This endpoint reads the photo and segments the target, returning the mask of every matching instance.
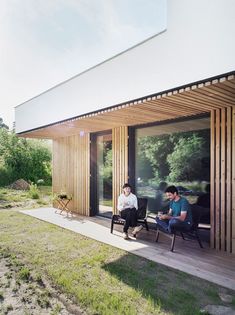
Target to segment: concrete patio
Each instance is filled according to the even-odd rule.
[[[22,213],[53,224],[80,234],[106,244],[116,247],[134,254],[164,265],[187,273],[209,281],[230,289],[235,290],[235,255],[219,252],[209,248],[208,243],[203,243],[204,248],[202,250],[196,241],[185,241],[180,238],[176,240],[175,249],[174,253],[170,251],[170,242],[169,238],[162,236],[156,244],[154,240],[155,236],[154,230],[149,232],[142,230],[139,234],[137,239],[132,238],[127,241],[122,238],[122,226],[115,226],[114,230],[114,234],[110,234],[110,219],[99,217],[85,217],[74,215],[68,215],[65,213],[60,214],[60,212],[53,208],[38,208],[40,209],[26,210],[19,211]]]

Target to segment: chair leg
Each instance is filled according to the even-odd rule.
[[[114,223],[112,218],[111,224],[111,228],[110,232],[113,233],[113,227]]]
[[[157,229],[155,242],[158,242],[159,234],[160,234],[158,229]]]
[[[195,235],[198,242],[200,246],[200,248],[203,248],[200,238],[197,232],[198,231],[195,231]]]
[[[183,240],[185,240],[184,236],[182,232],[180,232],[181,236],[182,236]]]
[[[144,223],[147,231],[149,231],[149,226],[148,228],[147,220],[145,220]]]
[[[176,236],[175,232],[172,236],[171,249],[172,253],[174,249],[175,240]]]

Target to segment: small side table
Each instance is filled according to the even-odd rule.
[[[57,213],[57,210],[60,210],[60,214],[62,214],[63,211],[65,211],[68,213],[66,214],[71,213],[73,212],[67,208],[68,205],[72,199],[72,197],[67,197],[69,196],[63,197],[61,197],[59,196],[54,199],[57,201],[58,205],[58,209],[56,209],[55,213]]]

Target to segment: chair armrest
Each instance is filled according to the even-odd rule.
[[[146,218],[150,218],[155,220],[156,218],[156,216],[149,215],[148,214]]]

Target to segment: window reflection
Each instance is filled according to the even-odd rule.
[[[97,136],[97,178],[98,208],[99,214],[104,216],[111,217],[112,213],[112,134],[106,134]]]
[[[154,126],[136,129],[136,162],[135,175],[136,192],[138,196],[146,196],[148,199],[148,211],[154,213],[168,208],[168,202],[165,198],[164,192],[167,185],[176,185],[180,194],[186,196],[190,203],[196,203],[198,198],[206,193],[205,190],[210,180],[210,121],[209,117],[200,118]]]

